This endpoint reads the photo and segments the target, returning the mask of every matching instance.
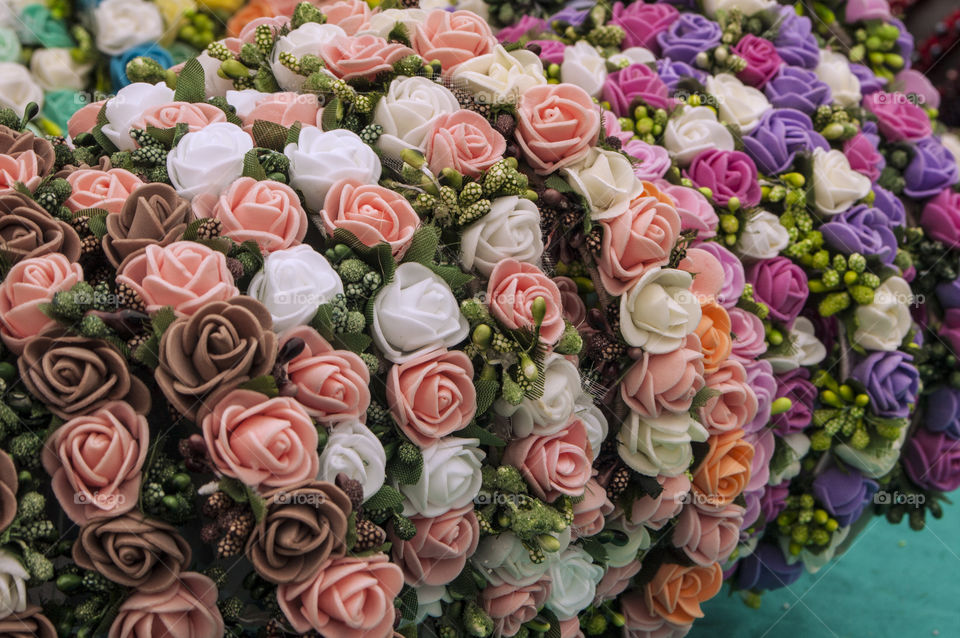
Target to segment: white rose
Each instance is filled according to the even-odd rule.
[[[303,25],[277,40],[272,53],[271,68],[279,85],[283,90],[299,92],[306,80],[306,76],[298,74],[289,69],[278,60],[281,53],[290,53],[298,59],[308,54],[319,56],[320,46],[338,36],[346,36],[345,31],[338,26],[331,24],[322,24],[310,22]]]
[[[324,256],[305,243],[291,248],[274,251],[265,257],[263,269],[255,274],[249,283],[248,294],[262,302],[273,316],[273,330],[279,333],[296,326],[308,324],[320,305],[332,301],[337,294],[342,294],[344,290],[340,277]]]
[[[297,143],[288,144],[283,152],[290,160],[290,185],[303,193],[308,208],[312,211],[319,211],[323,206],[325,196],[335,182],[345,179],[353,179],[365,184],[376,184],[381,175],[381,164],[377,154],[354,133],[344,129],[337,129],[325,132],[316,127],[305,127],[301,132]]]
[[[93,28],[96,35],[96,45],[99,50],[109,55],[118,55],[141,43],[160,40],[164,34],[163,18],[159,10],[153,3],[142,0],[102,0],[93,11]]]
[[[738,125],[743,134],[747,134],[756,129],[762,116],[773,107],[762,92],[744,84],[734,75],[727,73],[722,73],[708,78],[706,87],[708,92],[717,99],[720,119],[725,123]]]
[[[909,284],[900,277],[893,276],[887,279],[875,290],[873,302],[866,306],[859,306],[855,313],[857,326],[852,341],[868,350],[877,350],[892,351],[897,349],[911,328],[912,320],[908,306],[913,298]]]
[[[593,97],[597,97],[601,94],[603,86],[607,76],[606,59],[596,48],[584,40],[579,40],[575,45],[565,47],[561,67],[561,82],[577,85]]]
[[[664,131],[664,145],[670,153],[672,158],[681,166],[688,166],[696,155],[706,150],[713,149],[732,151],[735,147],[733,136],[726,126],[719,122],[713,109],[705,107],[683,107],[669,120]]]
[[[170,180],[179,195],[192,201],[195,210],[199,213],[210,211],[220,193],[243,174],[244,155],[254,147],[251,137],[238,126],[225,122],[217,122],[183,136],[177,145],[167,156],[167,169]]]
[[[154,84],[144,83],[132,83],[120,89],[115,96],[107,101],[105,113],[107,123],[101,129],[108,139],[120,150],[134,150],[136,146],[134,141],[129,134],[133,122],[145,111],[150,108],[167,104],[174,101],[175,92],[163,83]]]
[[[510,258],[536,265],[540,260],[544,248],[541,231],[539,210],[534,202],[515,196],[505,196],[492,200],[490,212],[465,228],[461,236],[461,263],[466,270],[474,269],[487,277],[501,260]]]
[[[386,39],[399,23],[405,26],[408,36],[414,33],[416,26],[425,21],[427,13],[424,9],[410,8],[412,9],[390,9],[372,14],[366,27],[359,31],[357,35],[371,34]]]
[[[768,484],[772,485],[778,485],[784,481],[792,479],[800,473],[801,469],[800,461],[806,456],[810,448],[810,438],[801,432],[797,432],[786,435],[780,439],[784,445],[782,452],[778,451],[773,458],[778,464],[771,463]]]
[[[594,147],[585,156],[582,160],[573,165],[561,169],[561,173],[573,189],[587,200],[590,211],[591,218],[595,220],[610,219],[618,216],[626,211],[630,203],[642,190],[642,183],[637,179],[630,161],[623,154]]]
[[[953,133],[945,132],[940,137],[940,142],[950,153],[960,168],[960,137]]]
[[[867,478],[879,478],[891,471],[900,457],[900,452],[909,429],[903,426],[900,430],[898,438],[890,443],[882,441],[877,444],[872,440],[866,449],[859,450],[845,443],[839,444],[833,448],[833,453],[846,463],[857,469]]]
[[[641,47],[631,47],[618,53],[612,55],[607,59],[611,62],[621,68],[635,64],[648,64],[655,63],[657,59],[655,55],[648,49]]]
[[[656,418],[642,417],[632,410],[617,436],[619,456],[629,467],[642,474],[649,476],[676,476],[688,470],[693,458],[691,441],[704,442],[708,436],[707,430],[687,413],[665,413]]]
[[[87,76],[93,65],[88,64],[78,64],[73,60],[70,49],[64,48],[39,48],[33,52],[30,62],[30,69],[36,82],[46,91],[62,89],[83,90],[87,85]]]
[[[560,621],[575,618],[579,612],[591,604],[596,592],[596,586],[603,577],[605,571],[603,567],[593,563],[591,556],[577,545],[569,548],[555,560],[550,562],[549,572],[552,583],[551,593],[545,604],[557,615]]]
[[[779,543],[788,564],[795,564],[798,560],[802,562],[807,572],[812,574],[818,571],[832,560],[838,548],[848,537],[851,527],[847,526],[839,529],[831,535],[830,543],[824,547],[818,547],[816,552],[811,551],[804,546],[799,555],[792,554],[789,550],[791,543],[790,535],[779,535]]]
[[[402,484],[397,487],[405,498],[403,513],[408,517],[415,514],[425,517],[436,517],[450,510],[467,506],[475,499],[482,485],[481,462],[486,454],[477,447],[479,440],[454,437],[446,437],[435,442],[422,450],[424,464],[420,479],[416,484]]]
[[[641,347],[654,354],[663,354],[679,348],[687,336],[695,330],[701,318],[701,309],[696,296],[691,293],[692,276],[684,271],[673,269],[652,268],[639,279],[621,298],[620,316],[621,332],[626,342],[632,346]]]
[[[778,255],[789,243],[789,234],[786,228],[781,224],[777,216],[767,211],[759,211],[747,219],[736,246],[737,250],[743,257],[756,260],[770,259]]]
[[[827,151],[821,148],[815,148],[813,154],[813,191],[815,208],[821,213],[828,216],[843,212],[856,202],[866,196],[871,191],[871,182],[869,178],[851,168],[848,160],[844,153],[838,150]]]
[[[234,108],[238,117],[245,119],[261,101],[271,94],[262,92],[255,89],[245,89],[243,90],[228,90],[225,94],[225,98],[228,104]]]
[[[438,586],[423,585],[416,588],[418,608],[414,622],[418,624],[422,622],[427,617],[440,617],[443,613],[443,607],[442,602],[454,602],[447,592],[447,587],[442,585]]]
[[[333,482],[338,474],[342,473],[352,479],[359,481],[363,487],[363,500],[368,499],[383,486],[385,479],[386,454],[381,442],[369,428],[358,421],[348,421],[337,424],[329,430],[329,438],[319,458],[319,472],[317,478],[323,481]]]
[[[196,58],[201,65],[204,71],[205,94],[209,97],[222,97],[234,89],[234,84],[232,79],[222,77],[218,74],[222,61],[211,56],[204,49]]]
[[[35,82],[29,70],[23,65],[13,62],[0,62],[0,107],[6,107],[12,109],[18,116],[22,116],[28,104],[32,101],[42,108],[44,97],[43,89]]]
[[[0,619],[5,618],[13,613],[25,611],[27,603],[26,582],[29,578],[29,573],[12,554],[4,550],[0,550]]]
[[[460,312],[458,303],[449,287],[443,279],[422,264],[410,262],[397,267],[393,281],[381,289],[374,300],[371,331],[374,342],[387,359],[395,363],[403,363],[430,350],[452,346],[466,338],[470,328],[467,320]]]
[[[787,337],[791,346],[780,353],[764,355],[764,358],[770,362],[774,373],[779,374],[785,373],[802,366],[806,367],[818,364],[826,357],[826,349],[822,342],[815,336],[815,329],[811,321],[805,317],[797,317],[794,322]]]
[[[518,587],[523,587],[540,580],[547,571],[550,565],[549,559],[538,563],[533,563],[527,550],[517,536],[512,532],[505,532],[498,535],[482,537],[475,553],[471,558],[472,563],[483,573],[492,586],[497,586],[505,583]]]
[[[557,432],[568,424],[577,407],[576,400],[581,393],[580,375],[576,366],[561,355],[552,352],[544,361],[544,392],[538,400],[524,397],[518,406],[501,399],[495,405],[495,411],[502,416],[510,417],[512,435],[517,438],[523,438],[534,434],[547,435]]]
[[[740,11],[744,16],[749,17],[755,14],[777,6],[776,0],[704,0],[703,5],[704,12],[711,18],[715,17],[719,11],[723,11],[727,13],[735,9]]]
[[[611,542],[603,544],[607,554],[607,566],[612,567],[624,567],[637,560],[640,551],[648,548],[652,542],[647,527],[643,525],[636,525],[627,530],[622,519],[616,519],[606,525],[605,529],[621,532],[627,537],[626,543],[620,544]]]
[[[593,456],[592,460],[596,460],[609,429],[607,421],[601,409],[594,404],[593,397],[586,393],[581,393],[576,402],[575,411],[575,416],[583,422],[587,431],[587,438],[590,443]]]
[[[454,112],[461,109],[457,99],[449,89],[425,77],[411,77],[401,76],[392,81],[385,95],[378,101],[374,114],[374,122],[383,127],[383,132],[377,140],[377,146],[386,156],[398,158],[404,149],[417,149],[422,151],[425,147],[425,139],[433,121],[437,116]]]
[[[821,48],[819,65],[814,70],[819,80],[830,87],[833,102],[845,107],[858,105],[861,100],[860,82],[856,75],[852,72],[846,55]]]
[[[520,49],[508,52],[503,46],[497,44],[491,53],[482,55],[462,63],[453,70],[453,80],[474,95],[477,101],[492,104],[517,104],[521,95],[535,86],[547,84],[540,58],[530,50]]]

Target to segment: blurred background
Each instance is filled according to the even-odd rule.
[[[939,115],[946,124],[955,127],[960,126],[960,3],[956,0],[890,0],[891,11],[902,18],[915,39],[916,51],[914,58],[914,68],[927,74],[943,96]],[[959,628],[955,635],[960,635]]]

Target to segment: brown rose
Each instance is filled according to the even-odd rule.
[[[0,126],[0,155],[6,155],[15,158],[26,152],[31,151],[36,155],[38,173],[42,178],[51,172],[55,164],[55,152],[52,144],[45,139],[37,137],[30,131],[19,132],[4,126]]]
[[[41,607],[30,604],[24,611],[13,613],[0,620],[0,635],[4,638],[57,638],[57,633],[51,621],[41,614]]]
[[[165,246],[180,238],[188,225],[194,218],[188,201],[180,197],[173,188],[165,184],[154,183],[141,186],[134,190],[126,200],[118,214],[108,215],[106,219],[107,234],[103,237],[102,244],[104,252],[113,266],[118,268],[125,259],[140,252],[148,245],[154,244]]]
[[[64,254],[70,261],[77,261],[81,251],[81,244],[79,236],[71,226],[65,222],[54,218],[33,201],[22,194],[14,191],[0,194],[0,252],[8,261],[15,262],[21,259],[56,252]]]
[[[129,513],[116,518],[99,519],[89,523],[83,528],[78,539],[73,546],[73,559],[82,568],[96,571],[113,582],[148,593],[164,591],[171,587],[190,563],[191,555],[190,545],[178,534],[175,528],[159,520],[149,519],[138,513]]]
[[[313,578],[327,560],[345,555],[345,539],[352,507],[349,497],[334,484],[320,481],[306,481],[292,486],[271,491],[265,494],[267,512],[247,540],[246,555],[260,576],[269,581],[280,584],[305,581]]]
[[[16,516],[18,504],[16,495],[18,488],[18,473],[10,456],[5,451],[0,451],[0,531],[6,529]]]
[[[143,382],[131,375],[124,357],[117,349],[105,341],[76,335],[55,326],[28,341],[18,362],[21,379],[31,393],[43,401],[50,411],[66,420],[81,415],[89,414],[111,401],[126,401],[140,414],[148,413],[150,405],[150,394]]]
[[[276,336],[272,331],[272,321],[270,313],[261,303],[250,297],[240,296],[227,301],[215,301],[207,303],[190,316],[177,319],[164,333],[159,346],[159,365],[155,371],[155,378],[161,390],[175,409],[190,419],[197,420],[198,413],[205,412],[204,401],[215,391],[228,391],[253,378],[269,373],[274,365],[276,354]]]

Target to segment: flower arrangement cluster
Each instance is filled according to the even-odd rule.
[[[248,5],[227,24],[231,34],[171,70],[142,55],[123,69],[136,81],[71,116],[65,137],[37,136],[15,110],[0,111],[0,336],[4,347],[0,370],[0,630],[31,636],[418,636],[683,636],[726,580],[749,602],[827,563],[875,512],[918,526],[960,482],[960,381],[952,371],[959,348],[957,159],[914,94],[835,50],[794,7],[734,2],[704,4],[706,16],[669,4],[497,5],[482,12],[340,2]]]

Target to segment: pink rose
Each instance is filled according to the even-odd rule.
[[[232,183],[220,196],[210,215],[221,222],[223,235],[239,243],[254,241],[263,253],[284,249],[300,244],[306,234],[308,222],[307,216],[295,191],[286,184],[270,180],[258,181],[249,177],[241,177]]]
[[[268,26],[273,31],[278,31],[284,27],[289,27],[290,23],[290,15],[292,15],[293,8],[288,12],[278,10],[278,15],[274,16],[265,16],[256,18],[248,22],[242,29],[236,39],[244,43],[255,43],[256,30],[259,26],[264,25]],[[276,6],[276,2],[271,3]]]
[[[476,394],[473,382],[474,369],[469,357],[460,351],[434,350],[390,369],[387,380],[387,401],[394,420],[400,428],[414,443],[423,448],[469,424],[476,412]]]
[[[179,241],[164,246],[150,245],[122,264],[117,280],[131,287],[142,299],[149,313],[157,312],[165,306],[172,306],[177,316],[188,316],[210,301],[226,301],[240,294],[228,269],[225,255],[197,242]]]
[[[620,598],[621,611],[625,618],[626,622],[623,629],[623,638],[682,638],[687,635],[692,624],[674,624],[658,614],[650,611],[644,599],[644,590],[635,590]],[[698,606],[696,612],[703,615]]]
[[[560,638],[583,638],[584,635],[581,629],[579,617],[574,617],[566,620],[559,621]]]
[[[146,459],[150,435],[146,418],[138,414],[128,403],[116,401],[107,403],[93,413],[71,419],[54,431],[43,447],[41,458],[45,471],[52,476],[51,486],[64,512],[75,522],[81,525],[96,518],[117,516],[133,509],[137,504],[141,481],[141,470]]]
[[[507,259],[500,262],[491,273],[487,289],[488,305],[493,316],[509,329],[534,328],[536,324],[532,312],[533,303],[539,297],[544,299],[546,308],[540,330],[540,340],[547,344],[554,344],[561,338],[565,328],[560,292],[556,284],[534,265],[512,259]]]
[[[661,146],[649,144],[641,140],[631,139],[621,146],[623,152],[637,160],[633,167],[635,176],[639,179],[648,181],[659,180],[668,172],[672,165],[668,150]]]
[[[755,315],[745,310],[735,307],[728,310],[731,322],[731,330],[734,335],[730,357],[743,363],[752,360],[766,352],[765,331],[762,320]]]
[[[561,295],[561,302],[563,310],[563,318],[577,328],[586,327],[586,306],[579,294],[576,282],[568,277],[562,276],[553,277],[553,281],[557,286]]]
[[[224,635],[224,622],[217,605],[218,591],[213,581],[208,577],[196,572],[182,572],[174,586],[157,593],[147,593],[135,590],[122,604],[110,628],[108,638],[151,638],[155,636],[174,638],[208,638]]]
[[[641,351],[639,359],[629,368],[620,385],[621,396],[630,409],[644,417],[659,417],[663,412],[680,413],[689,410],[694,396],[705,386],[703,360],[698,337],[689,334],[685,346],[664,354],[651,354],[645,350]]]
[[[902,93],[890,93],[878,91],[864,97],[862,105],[877,117],[879,130],[890,142],[905,141],[915,141],[928,137],[932,134],[932,126],[929,118],[923,108],[913,103],[908,96]]]
[[[372,80],[380,73],[392,71],[394,63],[414,53],[410,48],[396,42],[388,42],[383,38],[370,34],[356,36],[337,36],[321,45],[319,55],[327,65],[327,69],[337,77],[346,81],[357,78]]]
[[[919,101],[918,103],[930,108],[939,109],[941,101],[941,96],[938,90],[932,83],[926,74],[920,72],[915,69],[904,69],[897,73],[894,79],[894,84],[900,92],[908,94],[914,93]]]
[[[712,435],[742,427],[755,417],[758,407],[758,400],[753,390],[747,383],[747,375],[742,363],[729,359],[719,364],[717,370],[706,375],[706,387],[719,393],[710,397],[700,411],[702,421]]]
[[[32,149],[20,153],[16,156],[10,155],[0,155],[0,193],[12,191],[18,183],[22,183],[28,190],[32,191],[38,187],[42,179],[39,173],[38,157]]]
[[[505,582],[496,586],[489,585],[480,592],[480,604],[493,620],[495,636],[514,636],[523,624],[534,619],[550,595],[552,584],[549,576],[545,575],[539,580],[527,585],[520,587]]]
[[[671,253],[681,229],[680,217],[667,196],[663,195],[651,183],[645,182],[644,195],[633,200],[623,214],[600,221],[603,231],[598,269],[604,288],[612,295],[622,295],[649,270],[669,263]]]
[[[390,562],[386,554],[381,553],[365,557],[345,557],[334,559],[325,564],[314,578],[305,582],[279,585],[277,592],[279,606],[295,631],[303,633],[313,629],[326,638],[392,638],[396,610],[394,600],[404,585],[403,574],[399,566]]]
[[[438,175],[445,168],[451,168],[464,175],[471,177],[479,177],[482,172],[501,159],[506,149],[506,142],[501,134],[495,131],[487,120],[476,112],[462,109],[450,114],[442,114],[433,119],[433,124],[426,136],[425,156],[432,171]]]
[[[368,368],[359,356],[350,351],[336,350],[315,330],[307,326],[298,326],[283,333],[280,337],[280,343],[284,344],[291,339],[298,338],[304,341],[304,349],[287,364],[286,371],[289,380],[297,389],[295,397],[308,413],[322,423],[334,424],[345,421],[363,420],[371,399],[369,387],[370,377]]]
[[[460,10],[449,12],[442,9],[436,9],[429,12],[425,20],[416,27],[412,39],[413,48],[427,63],[436,60],[440,61],[444,74],[448,74],[458,65],[466,61],[491,52],[497,42],[488,23],[481,17],[470,11]]]
[[[660,530],[680,512],[691,488],[691,481],[684,473],[675,477],[665,477],[661,475],[656,477],[662,488],[661,493],[655,497],[644,495],[634,500],[630,511],[622,514],[624,527],[628,530],[632,530],[642,525],[652,530]]]
[[[733,504],[718,510],[703,510],[689,503],[682,510],[673,531],[672,540],[673,545],[681,549],[691,560],[699,565],[708,566],[713,563],[724,563],[737,545],[740,535],[740,529],[744,515],[744,508]]]
[[[68,133],[71,139],[72,139],[85,132],[91,132],[96,125],[99,114],[106,100],[93,102],[82,107],[69,118],[67,125]]]
[[[592,473],[592,452],[584,423],[575,417],[561,430],[551,435],[532,435],[511,442],[506,448],[502,460],[504,464],[517,467],[530,485],[532,492],[539,498],[553,503],[560,495],[581,496]]]
[[[773,429],[765,428],[759,431],[748,434],[743,438],[754,447],[754,456],[752,461],[750,479],[744,491],[747,492],[763,490],[769,481],[770,473],[770,462],[775,451],[776,441]]]
[[[607,497],[605,489],[596,480],[591,478],[586,484],[583,499],[574,503],[573,508],[574,519],[571,525],[572,539],[592,536],[603,530],[605,523],[605,517],[610,515],[614,511],[614,506]]]
[[[783,64],[783,61],[774,45],[770,40],[748,33],[742,37],[736,45],[732,48],[732,52],[745,60],[747,64],[746,68],[738,73],[737,77],[746,84],[756,87],[761,88],[775,75]]]
[[[439,516],[430,518],[415,516],[410,518],[416,529],[416,535],[408,541],[399,540],[391,531],[393,561],[403,569],[405,581],[412,587],[446,585],[457,577],[463,569],[467,560],[476,550],[480,535],[479,526],[472,505],[457,509],[453,509]]]
[[[71,194],[63,204],[74,213],[85,209],[98,208],[105,210],[109,213],[119,213],[127,199],[133,191],[144,183],[139,177],[122,168],[114,168],[106,171],[94,169],[82,169],[71,172],[66,178],[72,189]]]
[[[545,64],[562,64],[564,53],[567,45],[561,41],[555,40],[531,40],[527,43],[529,48],[530,44],[540,47],[540,52],[539,56]]]
[[[709,249],[695,248],[686,249],[686,256],[678,263],[678,268],[693,275],[693,282],[690,288],[691,292],[701,300],[711,300],[718,301],[727,276],[719,260]]]
[[[600,116],[596,105],[583,89],[573,84],[548,85],[534,87],[522,94],[518,108],[518,117],[515,135],[524,156],[538,174],[546,175],[579,160],[595,145],[600,128]]]
[[[714,148],[703,151],[696,155],[686,171],[686,175],[697,188],[706,187],[712,191],[714,200],[721,206],[726,206],[732,197],[737,197],[742,206],[751,207],[760,203],[761,192],[756,165],[748,155],[741,151],[727,151]]]
[[[613,7],[611,24],[619,26],[624,30],[625,36],[622,44],[623,48],[634,47],[641,47],[656,53],[660,51],[656,36],[667,29],[679,16],[679,12],[674,6],[664,3],[656,3],[630,2],[626,4],[618,1]]]
[[[657,180],[653,183],[663,193],[671,198],[680,217],[682,230],[693,230],[697,232],[697,239],[702,240],[710,239],[716,235],[716,229],[719,223],[719,219],[714,208],[701,192],[695,189],[684,186],[671,184],[663,180]]]
[[[20,353],[28,339],[40,333],[55,322],[40,309],[42,305],[51,301],[56,292],[68,290],[85,278],[80,265],[69,261],[62,253],[52,253],[22,260],[11,267],[0,285],[0,336],[7,347],[16,354]]]
[[[849,162],[852,169],[866,176],[872,181],[878,179],[885,164],[885,160],[866,136],[862,133],[858,132],[854,137],[844,142],[843,152]]]
[[[193,103],[185,102],[173,102],[168,104],[148,108],[133,122],[130,128],[146,129],[149,125],[160,129],[172,128],[181,123],[187,124],[190,132],[197,131],[213,123],[227,121],[225,112],[214,105],[202,102]]]
[[[209,455],[218,472],[241,481],[252,488],[285,487],[316,476],[319,469],[317,430],[306,410],[296,401],[289,397],[266,398],[263,394],[249,390],[236,389],[220,396],[212,411],[203,418],[201,426]]]
[[[617,597],[632,583],[632,579],[641,571],[642,565],[640,561],[636,560],[623,567],[608,567],[604,575],[597,586],[594,603],[597,604]]]
[[[655,109],[666,109],[670,107],[673,101],[669,96],[669,89],[656,72],[645,64],[639,64],[630,65],[608,75],[603,86],[603,99],[610,103],[612,111],[621,117],[630,115],[632,107],[636,100],[640,100]]]
[[[285,127],[291,127],[296,121],[305,126],[313,126],[317,124],[320,109],[316,94],[300,94],[292,92],[281,92],[270,94],[258,101],[251,111],[243,117],[243,128],[250,135],[257,120],[269,121]]]
[[[365,1],[359,0],[340,0],[334,3],[321,5],[321,12],[327,17],[327,23],[339,26],[350,36],[356,35],[360,31],[367,27],[373,12]]]
[[[394,256],[399,259],[406,252],[420,223],[420,218],[406,199],[398,193],[378,185],[367,185],[353,179],[343,179],[333,184],[325,198],[323,208],[320,212],[326,232],[332,236],[337,228],[341,228],[350,232],[368,247],[380,243],[388,243]]]
[[[932,238],[943,243],[952,248],[960,247],[960,194],[949,188],[945,188],[926,202],[921,214],[920,223],[926,233]]]

